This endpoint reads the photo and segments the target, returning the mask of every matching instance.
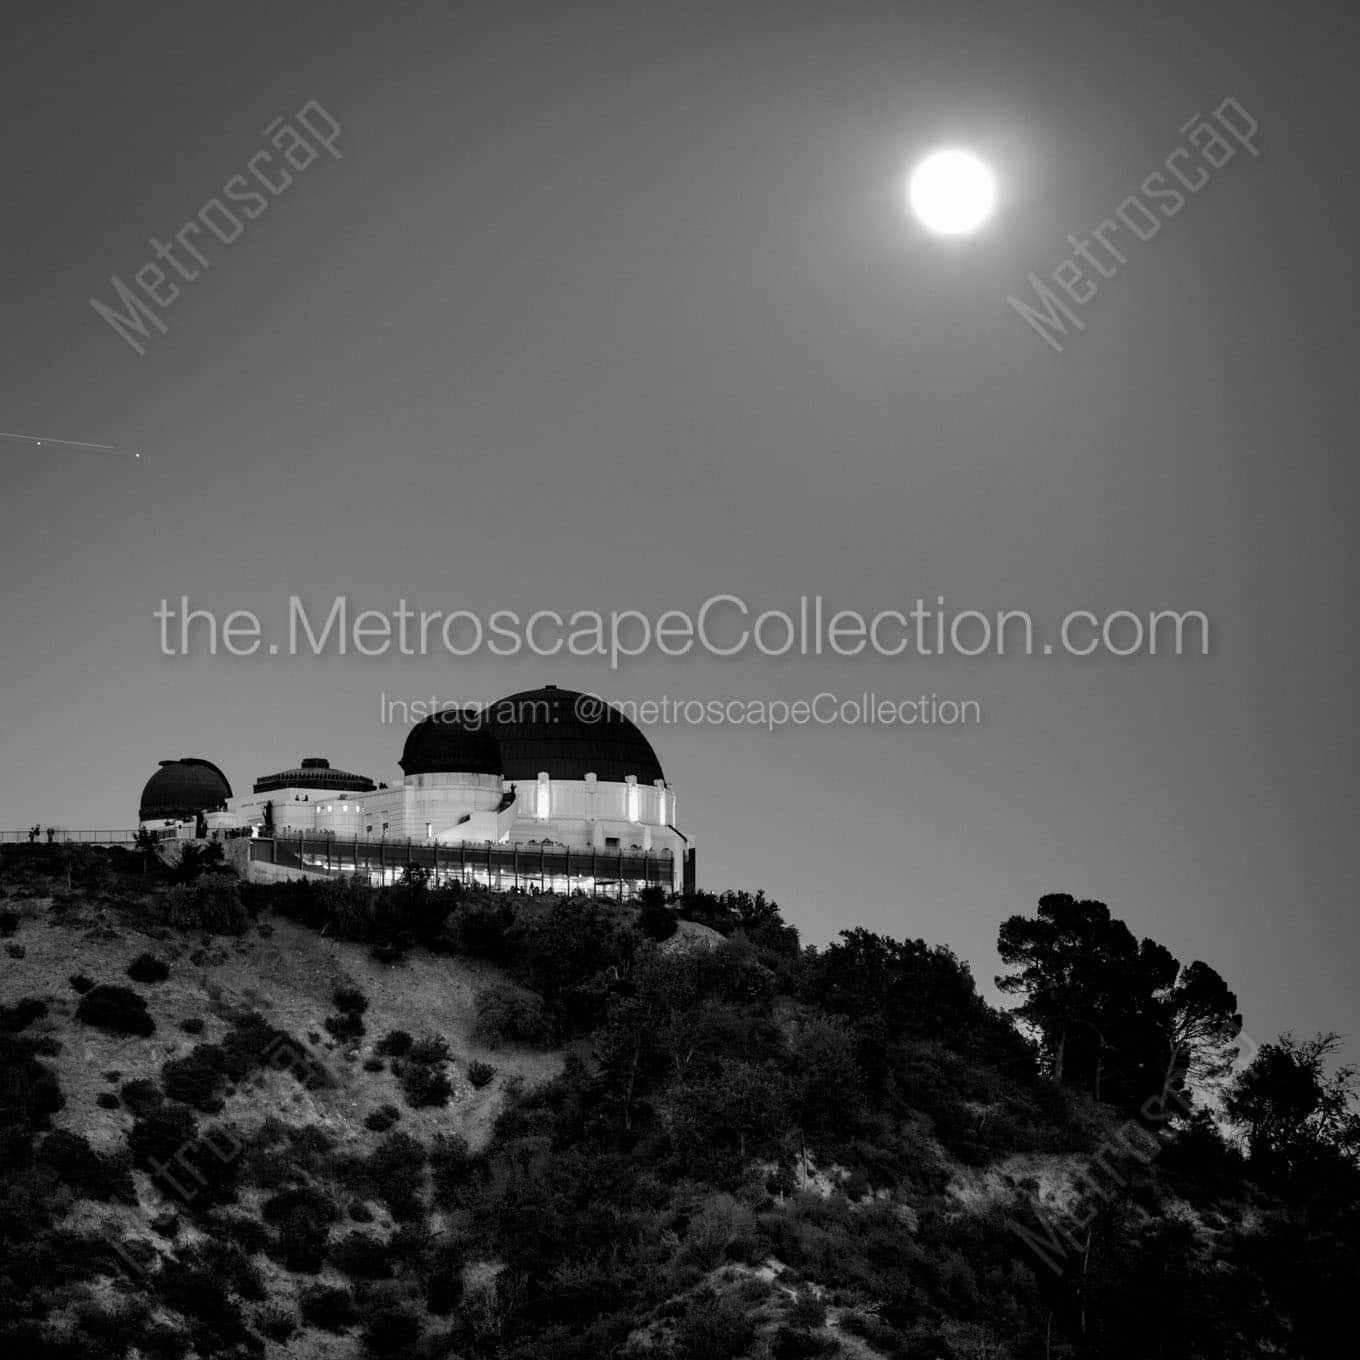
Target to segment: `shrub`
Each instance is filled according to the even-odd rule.
[[[59,1180],[81,1196],[105,1202],[116,1200],[128,1203],[136,1203],[134,1186],[125,1158],[103,1155],[96,1152],[85,1137],[62,1130],[47,1134],[36,1152],[39,1164],[50,1167]]]
[[[160,1089],[154,1081],[143,1077],[124,1083],[120,1090],[122,1102],[134,1116],[143,1116],[163,1104],[164,1096]]]
[[[420,1064],[431,1065],[447,1061],[451,1055],[449,1046],[443,1035],[427,1034],[412,1044],[409,1050],[409,1057],[412,1062]]]
[[[474,1036],[489,1046],[495,1046],[504,1041],[543,1046],[551,1040],[552,1032],[541,996],[511,984],[499,983],[487,988],[478,999]]]
[[[331,1249],[329,1255],[332,1264],[343,1273],[357,1279],[374,1280],[390,1278],[393,1270],[393,1260],[387,1244],[377,1236],[367,1233],[355,1231],[340,1239]]]
[[[386,1308],[375,1313],[366,1324],[363,1333],[363,1341],[367,1354],[384,1359],[408,1353],[418,1340],[421,1332],[421,1324],[413,1314],[398,1308]]]
[[[324,1022],[325,1029],[339,1042],[361,1038],[366,1031],[360,1013],[351,1011],[327,1017]]]
[[[319,1287],[303,1291],[299,1299],[299,1306],[302,1317],[309,1325],[338,1333],[356,1321],[352,1294],[347,1288]]]
[[[339,1012],[361,1014],[368,1009],[368,1000],[358,988],[350,986],[341,986],[334,991],[333,998],[334,1005]]]
[[[469,1063],[467,1070],[468,1079],[474,1088],[481,1089],[490,1084],[494,1079],[498,1070],[490,1064],[477,1060]]]
[[[732,1360],[747,1350],[755,1336],[754,1325],[745,1308],[735,1299],[701,1301],[681,1320],[677,1328],[678,1354],[686,1360]]]
[[[126,970],[128,976],[134,981],[151,984],[163,981],[169,977],[170,969],[167,963],[148,952],[143,952],[130,963]]]
[[[426,1291],[426,1308],[432,1315],[446,1316],[452,1313],[463,1297],[462,1261],[457,1251],[451,1248],[445,1248],[436,1253],[429,1274]]]
[[[16,933],[21,919],[18,913],[10,909],[0,910],[0,937],[9,937]]]
[[[395,1220],[405,1221],[416,1217],[420,1210],[419,1196],[424,1186],[426,1151],[422,1144],[408,1134],[393,1132],[384,1137],[367,1160],[366,1170]]]
[[[370,1223],[374,1221],[375,1215],[365,1202],[361,1200],[353,1200],[348,1207],[348,1215],[352,1221],[360,1223]]]
[[[364,1061],[363,1067],[366,1072],[373,1073],[379,1073],[385,1070],[385,1064],[380,1058],[374,1057],[370,1057]]]
[[[255,1312],[255,1324],[260,1333],[270,1340],[280,1343],[288,1341],[295,1333],[298,1327],[297,1320],[290,1311],[278,1304],[271,1304]]]
[[[238,881],[234,877],[218,874],[210,874],[191,884],[175,886],[168,891],[166,899],[167,920],[172,927],[184,930],[203,930],[213,934],[243,934],[249,926],[249,915],[241,899]]]
[[[411,1063],[406,1065],[401,1074],[401,1083],[407,1103],[413,1108],[444,1106],[453,1093],[453,1086],[446,1074],[439,1068]]]
[[[192,1111],[181,1104],[167,1103],[136,1119],[127,1141],[135,1165],[149,1172],[161,1187],[198,1211],[235,1200],[239,1159],[231,1153],[235,1138],[224,1128],[214,1127],[201,1139]]]
[[[435,1202],[442,1207],[450,1207],[454,1202],[458,1190],[469,1181],[472,1171],[472,1158],[466,1138],[455,1134],[441,1134],[436,1136],[429,1153],[429,1159]]]
[[[36,1020],[46,1017],[48,1010],[46,1003],[36,998],[23,998],[12,1007],[0,1005],[0,1030],[10,1033],[17,1033],[25,1029]]]
[[[191,1035],[199,1035],[204,1031],[205,1025],[205,1021],[200,1017],[188,1017],[181,1021],[180,1026],[181,1030]]]
[[[167,1061],[162,1068],[162,1080],[164,1092],[167,1097],[201,1109],[212,1110],[218,1086],[226,1077],[226,1055],[220,1046],[211,1044],[199,1044],[185,1057]]]
[[[401,1030],[393,1030],[382,1038],[375,1047],[375,1052],[380,1055],[390,1057],[402,1057],[409,1053],[413,1045],[413,1038],[408,1032]]]
[[[638,930],[652,940],[660,942],[672,937],[678,929],[675,913],[663,904],[665,902],[647,901],[638,913],[637,924]]]
[[[69,977],[68,981],[72,988],[82,995],[90,990],[96,985],[94,980],[83,974],[76,974]]]
[[[22,959],[26,957],[26,948],[22,945],[10,943],[6,947],[6,951],[9,956],[15,959]]]
[[[121,1107],[121,1102],[117,1094],[110,1092],[101,1092],[96,1098],[96,1104],[101,1108],[112,1110],[117,1109]]]
[[[392,1104],[385,1104],[370,1113],[365,1120],[365,1126],[372,1131],[383,1133],[392,1128],[401,1118],[400,1110]]]
[[[76,1010],[76,1019],[115,1034],[148,1037],[155,1031],[154,1021],[148,1012],[145,1000],[138,994],[130,989],[115,985],[100,984],[84,994]]]

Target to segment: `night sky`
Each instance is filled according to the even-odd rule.
[[[1237,991],[1251,1035],[1358,1029],[1354,991],[1356,474],[1356,16],[1332,5],[532,4],[11,4],[1,51],[5,137],[3,430],[118,446],[115,453],[1,442],[0,826],[128,827],[157,759],[200,754],[224,766],[236,790],[307,755],[393,780],[405,729],[380,722],[380,697],[480,700],[551,682],[624,700],[921,695],[978,700],[979,727],[649,728],[708,888],[766,888],[811,943],[853,925],[952,945],[990,993],[998,923],[1050,891],[1102,898],[1134,931],[1215,966]],[[289,596],[361,609],[692,610],[718,592],[792,611],[804,593],[865,614],[943,595],[954,609],[1026,609],[1051,629],[1067,610],[1201,609],[1213,626],[1208,657],[644,657],[619,668],[576,658],[162,657],[153,612],[163,598],[285,621]],[[1186,122],[1233,97],[1259,122],[1258,157],[1240,150],[1078,310],[1083,323],[1055,352],[1005,301],[1051,271],[1180,144]],[[139,356],[90,306],[153,258],[148,237],[169,238],[310,100],[339,120],[338,158],[322,154],[182,291]],[[998,173],[999,211],[975,237],[930,237],[903,210],[905,171],[936,145],[969,145]]]

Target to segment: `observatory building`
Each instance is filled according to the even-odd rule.
[[[326,862],[372,872],[375,846],[383,870],[400,865],[399,847],[436,847],[409,860],[430,863],[437,873],[455,863],[463,877],[502,883],[511,864],[515,883],[535,876],[520,869],[537,861],[544,886],[589,886],[606,881],[630,892],[651,882],[676,892],[693,887],[694,852],[677,826],[676,797],[648,740],[630,720],[592,697],[548,686],[508,696],[482,709],[451,709],[435,714],[409,730],[399,762],[403,777],[390,785],[333,767],[324,758],[303,758],[296,767],[257,778],[250,793],[234,798],[224,775],[208,762],[193,757],[164,762],[142,793],[141,825],[168,835],[243,835],[285,843],[293,837],[311,865],[318,843],[326,843]],[[487,853],[484,869],[475,847],[508,847],[515,855]],[[439,847],[459,847],[457,857],[439,852]]]

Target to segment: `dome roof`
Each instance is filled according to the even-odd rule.
[[[253,792],[260,793],[287,788],[301,788],[327,790],[338,792],[372,792],[375,787],[373,781],[365,776],[330,767],[329,760],[314,757],[302,759],[299,766],[260,778],[254,783]]]
[[[178,819],[187,819],[206,809],[213,809],[233,796],[230,784],[221,770],[209,761],[194,757],[160,761],[160,767],[147,782],[142,792],[139,809],[139,821]]]
[[[410,732],[400,765],[407,775],[434,771],[502,774],[506,780],[533,780],[543,770],[553,779],[579,780],[593,772],[600,781],[621,782],[633,775],[641,785],[665,778],[651,745],[641,731],[618,711],[603,705],[598,699],[552,685],[499,699],[482,712],[453,710],[430,717]]]
[[[474,709],[449,709],[431,715],[411,730],[404,745],[400,766],[406,775],[446,772],[499,775],[503,774],[500,747],[487,730],[483,715]]]
[[[579,780],[592,771],[600,781],[621,782],[633,775],[641,785],[664,779],[663,771],[649,741],[637,727],[620,712],[594,697],[548,685],[540,689],[517,693],[492,705],[492,712],[502,719],[492,726],[502,752],[506,779],[533,780],[541,770],[554,779]]]

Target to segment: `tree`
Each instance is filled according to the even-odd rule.
[[[1354,1109],[1359,1074],[1354,1066],[1346,1065],[1327,1076],[1327,1062],[1342,1041],[1336,1033],[1319,1034],[1301,1042],[1286,1032],[1274,1043],[1264,1045],[1228,1091],[1224,1104],[1229,1117],[1245,1127],[1251,1161],[1269,1174],[1285,1177],[1340,1159],[1353,1162],[1360,1139],[1360,1119]]]
[[[997,948],[1003,962],[1019,970],[995,979],[1001,992],[1026,996],[1015,1013],[1037,1031],[1055,1082],[1065,1080],[1069,1046],[1075,1028],[1085,1025],[1095,1028],[1099,1054],[1108,1042],[1100,1032],[1096,1018],[1113,972],[1137,950],[1132,936],[1123,924],[1112,919],[1106,904],[1091,900],[1076,901],[1068,894],[1049,894],[1040,899],[1035,917],[1012,916],[1000,926]]]
[[[1163,1075],[1163,1092],[1180,1091],[1191,1077],[1201,1083],[1223,1079],[1231,1067],[1235,1042],[1243,1026],[1235,995],[1216,971],[1201,961],[1196,961],[1180,971],[1175,983],[1160,998],[1164,1014],[1167,1059]]]
[[[1230,1047],[1242,1027],[1235,996],[1214,970],[1199,960],[1184,968],[1164,946],[1146,937],[1140,943],[1104,903],[1055,894],[1041,898],[1035,917],[1014,916],[1001,925],[998,952],[1016,971],[996,978],[1000,990],[1026,998],[1014,1013],[1036,1031],[1054,1081],[1085,1086],[1097,1098],[1135,1110],[1151,1097],[1182,1091],[1190,1078],[1202,1081],[1223,1076],[1231,1063]]]

